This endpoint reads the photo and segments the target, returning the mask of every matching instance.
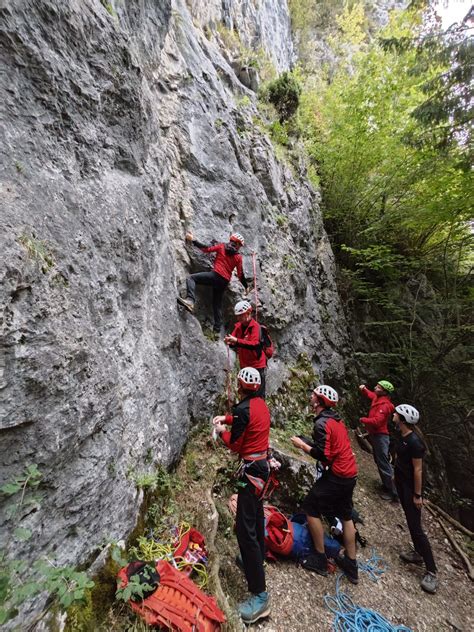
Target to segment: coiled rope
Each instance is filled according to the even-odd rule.
[[[403,625],[393,625],[379,613],[373,610],[362,607],[354,603],[351,597],[346,593],[341,590],[339,584],[343,574],[338,575],[336,582],[336,596],[326,595],[324,599],[325,604],[335,616],[333,622],[333,630],[336,632],[413,632],[411,629]],[[371,558],[365,562],[361,562],[358,566],[361,571],[367,573],[372,581],[377,581],[387,569],[388,565],[382,558],[377,555],[373,548]]]

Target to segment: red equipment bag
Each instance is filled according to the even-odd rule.
[[[294,539],[294,530],[292,522],[274,506],[265,506],[265,542],[266,548],[272,552],[282,556],[290,556],[292,551]]]
[[[219,608],[214,598],[206,595],[183,573],[177,570],[165,560],[158,560],[156,564],[156,570],[159,575],[159,584],[156,590],[149,596],[139,602],[129,601],[131,607],[149,626],[158,626],[168,630],[182,632],[219,632],[226,619],[223,613]],[[124,588],[128,584],[129,578],[127,572],[129,565],[119,571],[120,588]]]

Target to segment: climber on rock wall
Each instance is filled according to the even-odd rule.
[[[264,400],[257,395],[261,380],[258,370],[251,367],[245,367],[238,373],[238,389],[240,400],[234,407],[231,414],[216,416],[213,420],[214,428],[228,448],[240,456],[241,464],[236,474],[239,489],[238,494],[236,522],[236,533],[241,557],[238,561],[243,567],[251,597],[239,605],[239,613],[244,623],[251,624],[270,613],[269,595],[266,591],[265,573],[263,564],[265,555],[264,534],[264,515],[262,494],[270,473],[267,457],[270,429],[270,413]],[[230,431],[226,429],[226,425],[232,426]]]
[[[393,479],[393,469],[389,457],[390,437],[388,425],[394,411],[394,406],[389,396],[394,392],[394,387],[388,380],[380,380],[376,385],[373,391],[369,390],[366,385],[359,385],[360,392],[372,401],[369,412],[366,417],[361,417],[359,421],[364,425],[368,433],[368,439],[372,447],[374,460],[377,466],[383,487],[379,497],[385,500],[390,500],[394,502],[398,502],[398,496]]]
[[[308,525],[313,541],[316,553],[308,555],[301,563],[303,567],[324,576],[328,575],[327,560],[324,545],[324,531],[321,516],[338,516],[342,523],[345,552],[343,557],[337,557],[335,561],[352,583],[358,584],[358,568],[356,558],[356,532],[352,516],[353,507],[352,498],[357,479],[357,467],[347,431],[343,421],[333,409],[339,399],[337,392],[329,385],[320,385],[311,393],[311,404],[316,415],[313,433],[313,441],[311,445],[300,437],[295,436],[291,438],[293,445],[318,460],[325,469],[302,503],[302,509],[306,512]]]
[[[222,323],[222,305],[223,295],[231,279],[234,268],[236,268],[239,279],[246,290],[247,282],[243,272],[242,256],[238,252],[244,244],[244,239],[241,234],[237,233],[230,235],[229,242],[212,245],[206,245],[194,240],[192,233],[188,232],[184,238],[205,253],[216,253],[212,271],[195,273],[188,277],[186,283],[186,299],[178,297],[177,301],[192,313],[194,312],[195,296],[195,284],[211,286],[213,290],[214,331],[219,333]]]
[[[260,375],[261,381],[261,385],[257,393],[258,397],[265,398],[265,369],[267,365],[267,358],[262,348],[262,344],[260,338],[260,326],[252,316],[252,306],[248,300],[238,301],[234,308],[234,312],[237,317],[237,322],[231,334],[226,336],[223,341],[237,352],[240,368],[251,367],[257,369]]]

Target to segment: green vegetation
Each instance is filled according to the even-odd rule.
[[[117,15],[112,3],[108,0],[99,0],[101,1],[101,3],[110,15],[115,18]]]
[[[255,50],[244,45],[239,36],[238,32],[228,29],[224,24],[220,23],[216,26],[219,37],[227,52],[231,52],[242,68],[254,68],[259,74],[261,81],[269,81],[275,77],[276,73],[274,65],[262,48]]]
[[[23,234],[18,238],[18,242],[25,248],[29,256],[40,263],[41,265],[42,272],[46,274],[55,264],[54,258],[50,248],[47,242],[36,239],[34,236],[30,236]]]
[[[367,21],[359,3],[349,3],[338,12],[333,38],[328,40],[334,52],[344,57],[328,80],[325,72],[314,73],[308,65],[301,74],[303,87],[298,114],[299,133],[307,151],[312,182],[321,182],[324,218],[338,262],[340,290],[350,319],[358,324],[359,337],[354,358],[359,375],[369,379],[388,374],[397,387],[397,399],[413,402],[420,408],[428,440],[434,440],[448,417],[454,421],[450,436],[464,431],[463,421],[469,412],[470,389],[467,375],[472,366],[472,195],[473,187],[472,156],[472,44],[464,27],[453,28],[444,34],[419,2],[416,8],[393,14],[389,26],[372,42],[366,37]],[[291,1],[292,10],[308,9],[309,1]],[[298,11],[292,15],[297,22]]]
[[[299,356],[297,363],[289,369],[290,373],[288,378],[276,393],[268,398],[268,404],[272,414],[273,429],[272,436],[286,441],[293,434],[308,434],[312,426],[312,414],[309,408],[309,396],[317,381],[317,377],[308,356],[304,353]]]
[[[275,107],[279,115],[279,123],[281,124],[291,118],[295,114],[298,109],[301,91],[301,87],[294,73],[284,72],[277,78],[267,84],[265,91],[267,100]]]
[[[12,540],[25,541],[32,537],[32,531],[19,525],[24,514],[40,509],[41,497],[36,491],[41,482],[42,476],[35,463],[27,466],[24,472],[2,486],[0,490],[3,495],[11,499],[7,509],[12,535],[0,555],[0,626],[17,616],[20,606],[42,593],[47,592],[61,610],[65,610],[74,603],[84,601],[86,593],[95,583],[88,578],[87,573],[79,572],[71,567],[60,567],[49,556],[29,564],[25,561],[12,559],[7,553]]]

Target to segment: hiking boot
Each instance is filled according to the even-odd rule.
[[[412,549],[408,551],[401,553],[399,556],[401,560],[407,563],[418,564],[422,564],[423,560],[422,556]]]
[[[431,572],[427,572],[424,576],[420,583],[421,588],[426,592],[432,594],[436,593],[438,582],[436,574]]]
[[[327,565],[327,559],[325,554],[317,552],[309,555],[301,560],[301,566],[307,570],[313,571],[320,575],[324,576],[328,576]]]
[[[184,307],[191,313],[194,313],[194,303],[188,299],[184,299],[180,297],[177,297],[177,302]]]
[[[383,491],[379,493],[379,495],[380,498],[387,501],[393,501],[394,497],[394,494],[386,490]]]
[[[343,572],[346,577],[350,582],[354,584],[358,584],[358,570],[357,561],[351,559],[344,555],[344,557],[338,556],[334,559],[337,565]]]
[[[260,594],[254,595],[238,606],[238,611],[242,620],[246,625],[251,624],[264,617],[267,617],[270,613],[270,599],[267,592],[261,592]]]

